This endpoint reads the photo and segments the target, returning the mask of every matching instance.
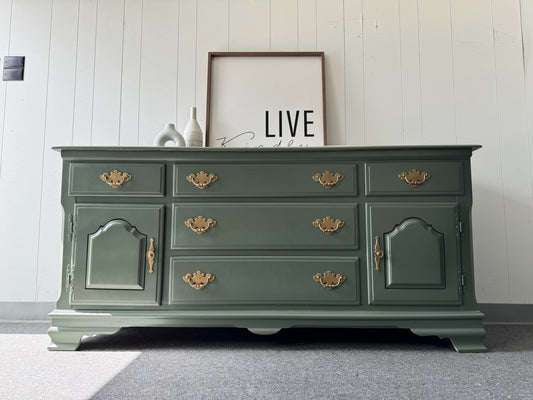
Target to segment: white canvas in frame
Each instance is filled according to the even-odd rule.
[[[323,53],[211,53],[209,59],[206,140],[208,147],[281,147],[320,146],[325,145],[325,114],[323,70]]]

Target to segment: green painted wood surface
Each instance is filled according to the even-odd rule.
[[[458,206],[454,203],[419,203],[415,205],[409,205],[402,203],[372,203],[367,206],[368,225],[371,238],[379,237],[384,256],[380,263],[381,271],[376,270],[373,258],[375,240],[368,243],[369,258],[373,262],[367,264],[370,278],[370,304],[437,304],[441,303],[460,304],[462,295],[459,290],[460,266],[458,239]]]
[[[106,163],[74,163],[70,164],[69,184],[69,195],[74,196],[127,196],[164,197],[165,172],[165,168],[163,164],[150,164],[111,162],[111,161]],[[115,170],[122,172],[128,172],[131,176],[131,180],[124,182],[119,188],[113,188],[99,177],[105,172],[110,173]]]
[[[304,305],[358,305],[360,293],[359,265],[357,258],[339,257],[298,257],[294,256],[276,257],[271,256],[257,257],[231,257],[226,256],[208,257],[172,257],[170,261],[170,304],[205,305],[223,305],[237,306],[241,304],[265,304],[273,306],[289,304]],[[198,270],[215,275],[215,280],[199,291],[192,287],[182,279],[188,273],[192,274]],[[334,289],[327,289],[313,279],[314,274],[325,273],[329,270],[345,276],[346,280]]]
[[[287,203],[198,203],[192,204],[172,204],[172,249],[189,249],[193,248],[210,249],[318,249],[355,249],[357,245],[357,204],[336,203],[332,204],[328,203],[295,204]],[[185,225],[185,221],[199,217],[213,218],[217,223],[204,234],[197,234]],[[315,220],[327,217],[343,220],[344,225],[335,232],[328,235],[312,224]]]
[[[276,197],[335,196],[356,196],[356,169],[355,164],[345,164],[316,162],[307,164],[284,163],[268,164],[251,163],[237,164],[174,164],[174,181],[173,192],[174,196],[223,197]],[[206,189],[199,189],[186,179],[189,174],[203,171],[214,174],[218,177],[217,181],[211,184]],[[315,175],[326,171],[342,174],[344,178],[332,188],[325,188],[311,178]]]
[[[123,326],[219,326],[242,327],[263,333],[290,327],[406,327],[421,335],[432,334],[451,339],[457,351],[479,351],[483,349],[483,315],[477,311],[472,263],[470,155],[478,146],[331,146],[318,148],[250,149],[123,147],[59,147],[63,160],[62,192],[61,201],[64,211],[62,283],[56,310],[51,315],[51,350],[75,350],[82,335],[113,332]],[[135,176],[118,193],[100,180],[99,174],[121,168]],[[412,188],[398,178],[399,169],[428,169],[433,178],[418,188]],[[198,292],[183,281],[182,275],[204,269],[216,276],[214,283]],[[326,290],[311,278],[314,273],[328,271],[345,274],[348,279],[336,289]],[[207,189],[199,190],[184,178],[197,169],[218,174],[220,179]],[[328,190],[312,180],[312,175],[323,169],[342,173],[346,177],[338,186]],[[217,224],[204,235],[195,234],[183,221],[200,215],[217,220]],[[324,235],[312,222],[327,216],[344,220],[345,225],[332,235]],[[156,238],[155,274],[148,274],[145,255],[150,237]],[[379,272],[375,271],[373,248],[375,235],[379,235],[386,254]]]
[[[409,196],[426,195],[460,195],[464,192],[463,163],[458,161],[438,162],[422,160],[414,160],[406,162],[391,162],[369,163],[365,164],[366,183],[365,188],[367,196],[405,195]],[[409,184],[399,178],[399,173],[412,171],[413,168],[421,173],[426,172],[432,175],[423,183],[417,187],[410,187]]]
[[[160,232],[163,216],[163,207],[155,205],[120,205],[98,204],[80,204],[75,206],[74,213],[76,220],[75,239],[73,243],[73,263],[71,304],[75,306],[86,305],[131,305],[138,306],[159,304],[158,283],[162,276],[161,271],[162,261],[160,256],[155,259],[154,272],[150,274],[145,254],[148,250],[150,238],[154,238],[157,249],[161,250]]]

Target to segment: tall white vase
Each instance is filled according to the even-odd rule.
[[[170,141],[174,142],[174,146],[179,147],[185,147],[186,143],[183,137],[175,128],[175,124],[168,123],[163,130],[158,133],[154,139],[153,146],[165,146],[166,143]]]
[[[186,143],[187,147],[203,147],[203,133],[200,127],[196,118],[196,107],[191,107],[190,119],[184,131],[184,136]]]

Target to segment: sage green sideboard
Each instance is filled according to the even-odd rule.
[[[485,332],[475,298],[472,259],[471,217],[472,200],[470,158],[477,146],[391,146],[387,147],[342,147],[255,149],[120,147],[57,147],[63,159],[62,196],[64,219],[61,290],[56,309],[51,313],[50,350],[76,350],[83,336],[114,333],[123,326],[244,327],[255,333],[270,334],[289,327],[408,328],[416,334],[449,338],[457,351],[483,351]]]

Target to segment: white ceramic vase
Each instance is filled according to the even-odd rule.
[[[190,119],[184,131],[184,136],[186,143],[187,147],[203,147],[203,133],[200,127],[196,118],[196,107],[191,107]]]
[[[175,128],[175,124],[168,123],[163,130],[158,133],[154,139],[153,146],[165,146],[166,143],[170,141],[174,142],[174,146],[179,147],[185,147],[186,143],[183,137]]]

